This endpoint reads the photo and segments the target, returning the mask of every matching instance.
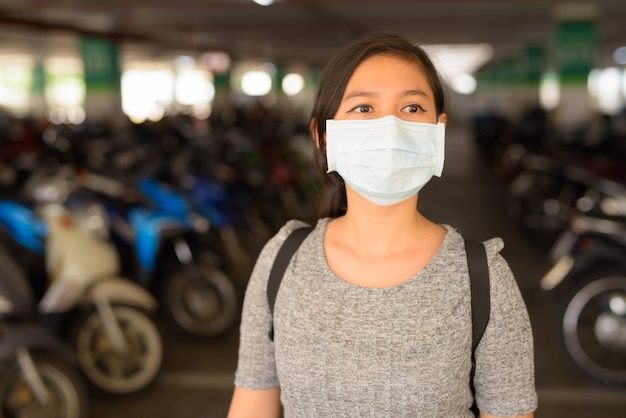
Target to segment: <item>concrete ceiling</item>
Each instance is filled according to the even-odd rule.
[[[259,6],[251,0],[0,0],[0,53],[19,52],[41,56],[75,54],[77,34],[103,35],[119,42],[126,54],[151,57],[158,59],[181,53],[199,53],[217,50],[227,51],[234,58],[260,58],[291,63],[324,63],[331,53],[348,40],[366,31],[386,29],[395,30],[420,43],[431,44],[486,43],[493,45],[496,58],[517,54],[528,43],[539,43],[549,47],[554,37],[555,22],[562,17],[593,19],[597,22],[598,65],[613,65],[611,56],[615,48],[626,45],[626,0],[596,0],[588,3],[538,0],[381,0],[278,0],[269,7]]]

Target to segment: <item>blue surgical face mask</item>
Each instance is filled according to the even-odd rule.
[[[326,140],[328,172],[336,171],[355,192],[370,201],[379,205],[393,205],[409,198],[416,194],[434,176],[441,176],[444,162],[445,127],[443,123],[434,124],[403,121],[393,115],[373,120],[326,120]]]

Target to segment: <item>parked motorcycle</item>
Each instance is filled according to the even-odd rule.
[[[202,337],[213,337],[226,332],[235,323],[238,312],[238,300],[233,282],[217,267],[217,263],[208,251],[199,251],[193,241],[212,228],[207,218],[197,213],[186,199],[180,194],[151,179],[143,178],[138,181],[136,190],[110,178],[92,173],[82,173],[81,178],[82,186],[109,198],[107,202],[109,224],[118,244],[122,246],[121,253],[132,254],[138,270],[137,277],[139,282],[158,296],[162,308],[170,323],[187,335]],[[134,194],[134,199],[123,199]],[[111,204],[111,197],[118,201]]]
[[[110,393],[125,394],[138,391],[146,387],[156,378],[163,360],[163,348],[160,333],[150,316],[157,308],[157,302],[144,289],[127,279],[119,276],[119,262],[116,251],[109,241],[83,231],[85,225],[100,227],[103,223],[102,215],[97,205],[85,209],[85,218],[82,223],[64,206],[49,206],[45,208],[43,216],[48,226],[48,235],[46,241],[46,260],[50,283],[50,287],[39,304],[40,312],[47,314],[70,313],[70,339],[75,347],[81,368],[87,377],[97,388]]]
[[[540,282],[543,290],[564,289],[566,293],[565,304],[562,315],[562,331],[565,348],[576,365],[588,375],[605,382],[619,384],[626,384],[626,195],[621,185],[605,182],[610,191],[591,190],[577,202],[578,213],[572,216],[568,227],[554,245],[551,255],[553,265]]]
[[[115,249],[102,233],[106,222],[99,205],[95,204],[81,208],[77,206],[71,211],[66,207],[54,202],[65,201],[72,186],[71,176],[57,175],[42,179],[33,186],[32,194],[40,204],[33,209],[14,201],[0,201],[0,225],[10,225],[9,234],[17,241],[30,244],[30,250],[40,251],[45,260],[48,284],[38,306],[40,312],[59,333],[68,338],[75,350],[80,367],[90,383],[103,392],[125,394],[142,390],[155,379],[162,363],[163,349],[160,333],[149,315],[157,310],[157,303],[151,295],[135,283],[119,276],[119,260]],[[44,240],[37,245],[36,237]],[[28,222],[36,219],[40,222]]]
[[[188,174],[180,183],[185,184],[180,190],[187,196],[194,209],[196,210],[210,222],[211,228],[214,233],[213,239],[209,241],[212,249],[217,249],[221,257],[229,261],[234,270],[248,271],[252,261],[243,246],[242,241],[236,231],[237,227],[252,232],[253,219],[245,214],[235,206],[225,186],[217,182]],[[262,235],[267,228],[261,223],[255,222],[254,226],[259,228],[256,234],[246,236],[247,239],[255,239]]]
[[[86,391],[71,350],[54,334],[37,320],[37,312],[35,299],[24,272],[4,246],[0,246],[0,417],[6,418],[29,417],[64,418],[87,418],[89,406]]]
[[[523,231],[536,242],[549,248],[566,228],[574,205],[577,199],[584,195],[585,191],[597,182],[598,177],[591,171],[549,155],[526,152],[520,160],[520,168],[507,185],[505,191],[505,209],[508,216],[520,225]],[[509,148],[514,149],[514,145]]]

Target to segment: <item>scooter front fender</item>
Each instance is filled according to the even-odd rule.
[[[28,323],[9,328],[3,335],[0,345],[0,361],[6,361],[15,356],[18,350],[22,348],[35,349],[44,349],[58,354],[70,363],[74,363],[75,359],[71,349],[67,346],[53,333],[46,326],[36,323]]]
[[[157,301],[153,296],[141,287],[126,279],[120,278],[108,278],[108,279],[100,281],[90,288],[85,298],[86,302],[95,304],[99,301],[105,300],[114,304],[123,304],[138,307],[147,311],[152,312],[156,311],[157,307]]]

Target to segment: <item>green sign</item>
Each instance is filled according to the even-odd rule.
[[[490,63],[486,66],[480,69],[477,74],[477,80],[480,85],[497,86],[511,86],[518,83],[520,79],[520,67],[518,61],[514,58],[508,57],[496,62]]]
[[[226,92],[230,90],[231,77],[229,72],[218,73],[214,74],[213,84],[216,92]]]
[[[119,90],[121,75],[119,64],[119,58],[118,45],[105,39],[93,37],[82,37],[80,44],[80,49],[84,66],[84,76],[87,91],[100,90]]]
[[[533,84],[539,84],[540,81],[546,69],[546,53],[545,48],[539,45],[528,45],[523,51],[519,63],[520,68],[519,70],[521,79],[526,82]]]
[[[593,69],[595,63],[596,53],[596,30],[594,22],[588,21],[564,21],[557,24],[555,38],[555,49],[554,54],[559,75],[562,82],[569,83],[586,83],[589,72]]]
[[[32,69],[32,75],[31,92],[36,95],[40,95],[44,93],[45,87],[45,77],[46,79],[44,67],[42,63],[38,61],[34,65]]]
[[[272,78],[272,91],[274,92],[278,92],[282,91],[282,81],[286,74],[286,70],[285,66],[280,64],[276,64],[275,68],[276,68],[274,76]]]

